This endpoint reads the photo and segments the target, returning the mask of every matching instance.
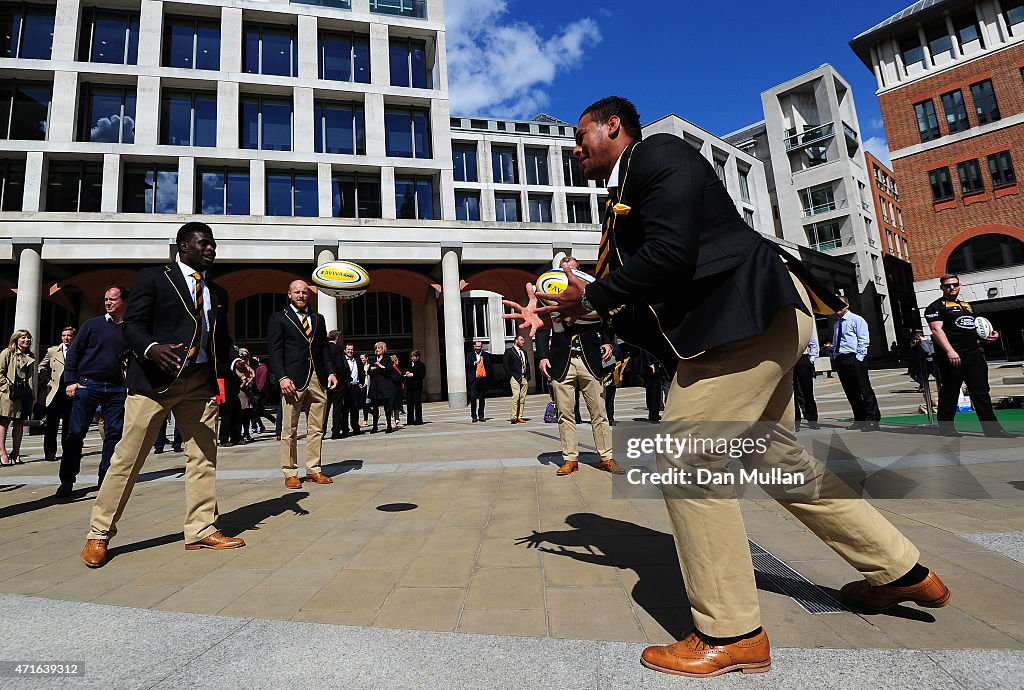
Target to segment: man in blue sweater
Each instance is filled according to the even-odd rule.
[[[124,379],[124,368],[129,349],[123,333],[123,322],[129,291],[122,286],[111,286],[104,293],[104,315],[87,320],[67,353],[64,380],[67,385],[66,392],[73,402],[67,439],[64,448],[59,471],[60,485],[56,492],[57,497],[65,498],[71,496],[76,477],[80,470],[83,442],[98,407],[102,411],[104,425],[103,445],[98,481],[101,486],[115,448],[122,435],[126,394]]]

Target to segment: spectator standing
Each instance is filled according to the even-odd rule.
[[[62,450],[68,431],[72,401],[66,394],[66,383],[64,379],[64,372],[67,353],[77,330],[72,326],[66,326],[61,333],[61,342],[49,348],[41,360],[39,366],[40,384],[45,383],[45,390],[40,392],[46,411],[44,442],[44,460],[51,461],[57,460],[57,435],[60,430]]]
[[[487,382],[492,374],[491,355],[484,350],[482,341],[474,341],[473,349],[466,356],[467,390],[471,414],[472,422],[484,422],[485,403]]]
[[[876,397],[870,382],[866,359],[870,342],[868,325],[862,317],[850,311],[847,298],[841,297],[844,306],[833,325],[832,346],[832,365],[838,375],[845,394],[851,406],[855,421],[847,428],[851,430],[874,431],[879,429],[880,413]]]
[[[423,389],[426,372],[425,366],[420,360],[421,354],[419,350],[413,350],[410,354],[410,363],[404,375],[408,410],[407,411],[407,421],[409,425],[423,425],[422,410],[422,403]]]
[[[801,412],[810,429],[818,429],[819,427],[817,407],[813,392],[814,371],[814,363],[819,354],[819,348],[816,334],[812,331],[808,345],[794,366],[793,382],[794,392],[795,426],[798,431],[801,425]]]
[[[377,342],[374,346],[374,354],[368,361],[368,387],[367,392],[368,406],[372,412],[373,422],[371,433],[378,433],[380,408],[384,406],[386,426],[386,433],[393,433],[391,407],[395,393],[394,369],[392,368],[390,359],[387,355],[387,345],[383,342]]]
[[[530,375],[530,368],[528,358],[525,351],[525,337],[518,334],[513,341],[513,345],[506,349],[503,358],[503,366],[508,375],[512,394],[510,414],[510,424],[525,423],[525,404]]]
[[[28,330],[20,329],[13,333],[7,346],[0,355],[0,465],[7,466],[21,464],[20,451],[25,421],[31,413],[35,396],[36,378],[34,374],[35,357],[31,351],[32,337]],[[6,444],[9,429],[11,430],[12,450],[8,453]]]

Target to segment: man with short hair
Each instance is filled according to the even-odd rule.
[[[408,425],[423,425],[422,404],[424,382],[426,375],[426,369],[424,364],[421,360],[420,350],[415,349],[410,352],[410,362],[404,374],[407,403],[407,419]]]
[[[473,423],[485,421],[484,413],[487,381],[492,376],[492,364],[490,354],[483,350],[483,341],[474,341],[473,349],[467,353],[465,362],[467,378],[467,390],[472,421]]]
[[[843,307],[837,314],[838,317],[833,325],[832,344],[832,365],[838,375],[845,394],[851,406],[855,421],[847,428],[851,430],[872,431],[879,431],[880,413],[875,394],[870,381],[866,359],[870,342],[868,323],[860,316],[850,311],[848,298],[841,296]]]
[[[58,429],[61,433],[61,448],[64,448],[69,427],[72,399],[67,396],[64,374],[67,353],[77,330],[72,326],[68,326],[61,330],[61,343],[49,348],[39,364],[40,380],[46,380],[46,387],[42,394],[46,412],[44,443],[44,461],[57,461],[57,439]]]
[[[345,438],[350,435],[359,435],[363,433],[359,424],[358,415],[363,406],[363,393],[366,383],[366,370],[356,353],[354,344],[350,342],[345,344],[343,349],[337,357],[334,364],[339,386],[334,391],[335,399],[334,426],[332,430],[332,438]]]
[[[816,335],[813,330],[808,345],[794,367],[794,405],[796,430],[800,431],[801,421],[801,412],[810,429],[819,429],[818,411],[813,391],[814,373],[815,375],[814,363],[819,354],[819,348]]]
[[[503,363],[505,370],[509,377],[512,395],[510,415],[510,424],[526,423],[524,413],[527,390],[530,378],[530,368],[528,358],[525,349],[525,337],[517,334],[512,345],[504,352]]]

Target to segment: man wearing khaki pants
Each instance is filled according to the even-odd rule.
[[[289,304],[283,311],[272,314],[268,326],[268,347],[272,370],[279,379],[282,399],[282,411],[281,462],[287,488],[296,489],[303,486],[298,474],[296,437],[299,415],[306,411],[307,423],[306,448],[306,481],[321,484],[330,484],[334,481],[322,472],[321,455],[327,399],[326,391],[336,388],[337,382],[330,354],[324,317],[309,307],[309,286],[299,279],[289,284],[288,292]],[[334,300],[330,296],[320,295],[320,299]]]
[[[510,414],[510,424],[525,423],[524,410],[528,385],[530,378],[530,370],[528,358],[525,351],[525,338],[521,335],[517,335],[512,346],[507,349],[503,357],[503,363],[505,370],[509,377],[512,396]]]

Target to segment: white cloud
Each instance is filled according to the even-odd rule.
[[[483,115],[520,118],[530,117],[543,110],[550,103],[545,88],[553,83],[557,74],[578,67],[585,51],[600,42],[601,34],[595,21],[586,17],[570,23],[557,33],[545,36],[535,27],[523,22],[509,21],[508,0],[450,0],[446,5],[447,49],[451,110],[454,115]]]
[[[864,148],[883,163],[891,170],[892,166],[887,140],[883,137],[870,137],[864,141]]]

